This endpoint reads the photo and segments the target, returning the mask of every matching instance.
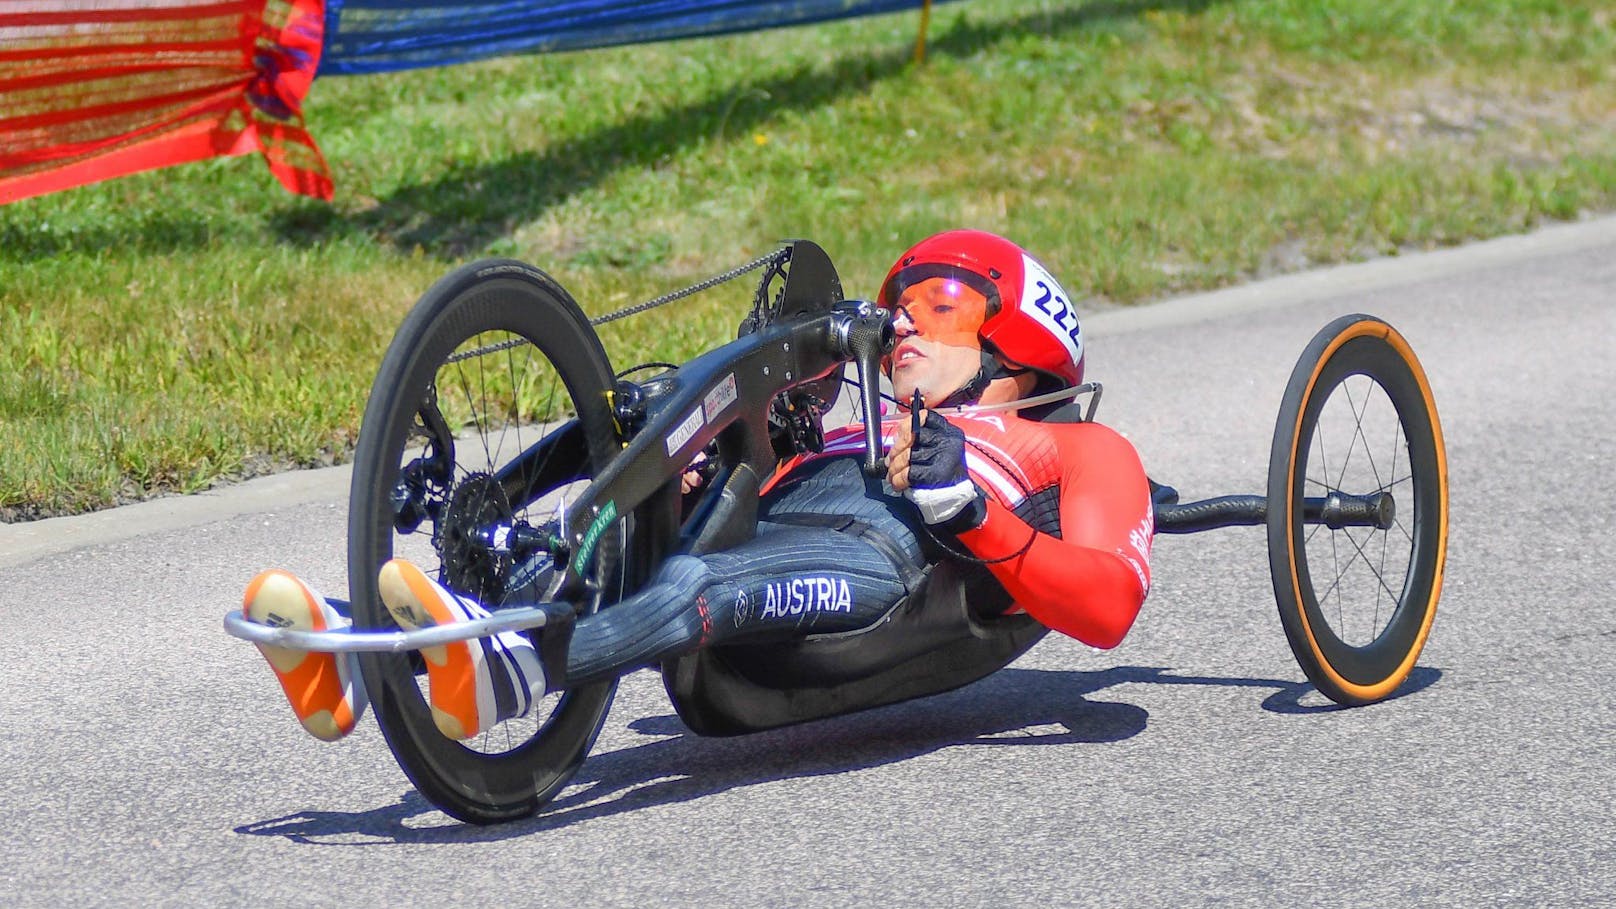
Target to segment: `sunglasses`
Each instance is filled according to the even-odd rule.
[[[982,293],[958,280],[947,277],[933,277],[904,288],[892,309],[894,326],[901,326],[906,320],[916,333],[930,339],[954,343],[962,336],[968,337],[974,347],[976,335],[987,316],[987,299]]]

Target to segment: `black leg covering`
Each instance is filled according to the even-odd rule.
[[[581,618],[574,627],[567,665],[566,684],[575,685],[603,679],[711,644],[781,640],[808,634],[841,632],[863,628],[883,616],[905,592],[904,580],[891,557],[860,537],[831,529],[762,523],[755,539],[734,549],[696,557],[679,555],[668,560],[651,582],[637,594],[594,615]],[[886,547],[918,561],[918,547],[912,534],[905,533]]]

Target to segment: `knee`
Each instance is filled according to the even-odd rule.
[[[685,591],[693,595],[701,591],[712,582],[712,571],[708,564],[700,558],[687,555],[676,555],[664,561],[653,584],[667,585],[679,590]]]

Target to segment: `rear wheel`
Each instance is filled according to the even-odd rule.
[[[495,608],[513,588],[528,599],[543,594],[553,574],[541,557],[517,558],[490,543],[500,528],[524,527],[541,534],[555,530],[558,516],[620,449],[610,407],[611,369],[598,339],[572,298],[546,274],[522,263],[495,260],[466,265],[435,284],[409,314],[385,355],[363,417],[350,502],[349,583],[357,627],[379,630],[396,629],[376,590],[378,570],[390,557],[407,557],[447,586]],[[606,682],[548,695],[526,717],[506,721],[475,739],[459,743],[441,735],[431,717],[416,654],[367,653],[359,659],[375,715],[399,764],[422,794],[442,810],[467,822],[490,823],[528,815],[553,796],[580,766],[604,722],[617,683]],[[594,558],[595,599],[586,612],[625,594],[637,546],[631,515],[607,529]]]
[[[1443,440],[1428,380],[1405,339],[1384,321],[1365,315],[1350,315],[1330,323],[1314,338],[1296,364],[1282,401],[1271,452],[1267,521],[1270,569],[1281,620],[1293,654],[1311,682],[1330,699],[1348,705],[1371,703],[1388,697],[1408,676],[1429,634],[1441,589],[1447,528],[1447,478]],[[1323,503],[1356,498],[1378,498],[1377,523],[1341,524],[1315,515]]]

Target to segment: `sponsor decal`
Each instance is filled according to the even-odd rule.
[[[846,580],[820,576],[799,578],[767,583],[764,603],[759,614],[760,619],[791,617],[814,613],[840,612],[851,613],[852,609],[850,590]]]
[[[1042,324],[1067,347],[1069,355],[1075,360],[1081,356],[1082,348],[1081,332],[1076,313],[1065,298],[1057,282],[1037,261],[1024,254],[1024,285],[1020,306],[1021,310]]]
[[[1147,507],[1146,515],[1139,525],[1129,532],[1129,543],[1139,558],[1119,549],[1118,553],[1134,571],[1140,584],[1141,591],[1148,594],[1151,586],[1144,565],[1148,561],[1153,539],[1154,520],[1153,507]]]
[[[600,537],[617,518],[617,509],[614,501],[609,500],[597,515],[583,535],[572,563],[572,569],[581,575],[591,560]]]
[[[719,413],[737,400],[738,396],[735,375],[731,373],[705,396],[703,403],[703,409],[704,419],[709,422]]]
[[[740,589],[737,593],[734,604],[734,623],[738,628],[751,619],[752,604],[746,589]]]
[[[669,457],[673,457],[684,445],[690,441],[705,423],[702,409],[692,411],[678,426],[674,428],[666,440],[666,449]]]
[[[1130,543],[1142,559],[1149,559],[1154,526],[1153,506],[1147,508],[1146,514],[1138,526],[1130,531],[1129,536]]]

